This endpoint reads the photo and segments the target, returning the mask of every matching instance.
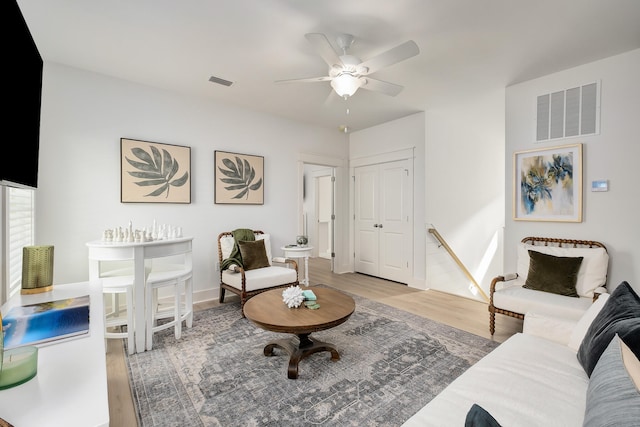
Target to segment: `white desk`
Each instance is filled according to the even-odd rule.
[[[305,272],[305,279],[301,282],[307,286],[309,285],[308,268],[308,259],[311,254],[313,247],[309,246],[299,247],[301,246],[289,247],[285,246],[281,248],[284,252],[286,258],[304,258]]]
[[[83,282],[71,284],[54,285],[53,291],[28,295],[17,294],[2,306],[2,313],[6,314],[11,307],[86,295],[90,294],[90,329],[89,334],[69,340],[39,345],[37,374],[34,378],[18,386],[0,391],[0,417],[16,426],[80,427],[109,426],[109,414],[105,349],[102,287],[99,282]]]
[[[150,268],[150,261],[155,258],[161,258],[185,253],[185,263],[188,268],[192,268],[192,243],[193,237],[183,237],[174,239],[135,243],[133,242],[111,243],[100,241],[95,241],[87,243],[89,250],[89,280],[97,280],[100,276],[100,261],[120,261],[133,260],[134,266],[134,321],[135,352],[145,352],[145,339],[146,335],[145,326],[145,293],[147,272]]]

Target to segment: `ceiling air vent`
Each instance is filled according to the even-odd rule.
[[[599,133],[600,91],[600,82],[595,82],[576,87],[538,96],[536,108],[536,141],[541,141],[585,135],[595,134]]]
[[[212,76],[209,79],[209,81],[215,83],[226,86],[230,86],[234,83],[232,82],[218,77]]]

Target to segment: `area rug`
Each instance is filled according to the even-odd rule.
[[[345,323],[330,330],[314,333],[313,337],[336,345],[341,359],[333,362],[329,352],[316,353],[299,362],[299,379],[287,379],[288,355],[276,347],[274,357],[263,356],[263,348],[271,340],[285,338],[286,335],[262,330],[241,315],[239,302],[229,302],[217,307],[194,313],[193,328],[183,330],[181,339],[176,341],[171,328],[154,335],[154,350],[126,356],[134,400],[141,427],[164,426],[399,426],[472,365],[498,345],[498,343],[362,297],[352,295],[356,303],[356,311]]]

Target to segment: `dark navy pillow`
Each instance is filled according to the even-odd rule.
[[[500,425],[491,414],[490,414],[483,408],[477,404],[473,404],[471,408],[467,414],[465,421],[465,427],[501,427]]]
[[[628,282],[623,281],[611,294],[600,311],[591,324],[584,337],[577,354],[578,359],[588,376],[590,376],[600,357],[617,332],[620,337],[636,356],[640,358],[640,298]]]

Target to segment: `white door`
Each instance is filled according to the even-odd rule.
[[[402,160],[382,164],[359,167],[355,169],[355,271],[407,284],[409,278],[413,243],[411,235],[412,189],[411,173],[409,160]]]

